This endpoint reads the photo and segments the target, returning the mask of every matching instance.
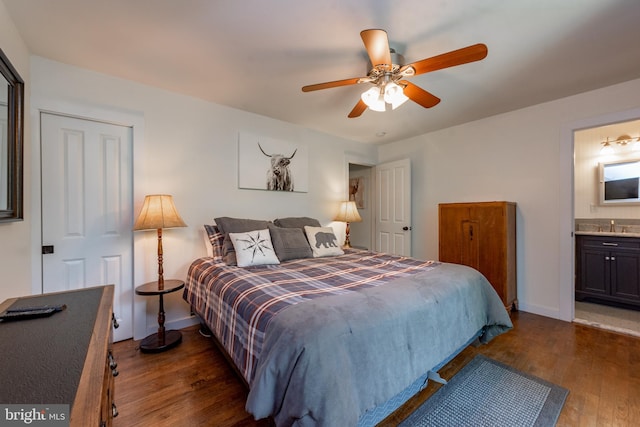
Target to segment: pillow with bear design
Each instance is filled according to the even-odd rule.
[[[313,257],[321,257],[342,255],[345,253],[338,244],[337,238],[332,227],[318,227],[304,226],[305,232],[313,253]]]

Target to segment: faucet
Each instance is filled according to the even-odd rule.
[[[608,231],[612,232],[615,232],[615,221],[612,219],[610,223],[610,230]]]

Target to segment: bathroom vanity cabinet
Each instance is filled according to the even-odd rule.
[[[590,299],[636,306],[640,309],[640,237],[623,237],[619,235],[582,235],[576,234],[576,269],[575,298],[579,301],[586,299]]]

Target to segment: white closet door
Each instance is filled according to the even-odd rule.
[[[42,198],[42,256],[43,292],[54,292],[110,284],[115,284],[114,313],[120,325],[114,332],[114,341],[132,337],[133,267],[132,210],[132,131],[130,127],[46,113],[41,113]]]

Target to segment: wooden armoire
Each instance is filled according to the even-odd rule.
[[[516,261],[516,204],[512,202],[496,201],[492,202],[458,203],[439,204],[439,261],[467,265],[481,272],[493,286],[508,310],[517,310]]]

